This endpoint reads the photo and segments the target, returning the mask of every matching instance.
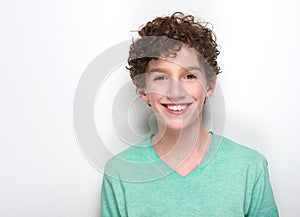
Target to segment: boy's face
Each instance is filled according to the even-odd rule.
[[[214,88],[213,84],[208,87],[205,76],[205,72],[197,57],[197,53],[194,49],[183,46],[175,57],[160,58],[156,60],[151,60],[148,64],[146,79],[146,88],[144,89],[145,95],[141,95],[141,97],[145,102],[150,101],[152,107],[157,116],[157,119],[167,127],[172,129],[179,130],[193,124],[199,124],[199,121],[202,121],[202,112],[204,99],[212,95]]]

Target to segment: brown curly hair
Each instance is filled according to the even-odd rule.
[[[138,32],[141,37],[133,41],[130,47],[128,62],[130,75],[134,83],[137,87],[143,88],[145,85],[145,81],[144,76],[138,76],[143,74],[146,72],[149,61],[153,59],[157,59],[160,57],[174,57],[183,45],[194,48],[199,53],[198,58],[199,60],[204,66],[208,82],[215,82],[217,73],[218,75],[221,71],[217,63],[217,57],[219,54],[218,46],[216,42],[216,37],[213,31],[208,28],[208,23],[201,22],[195,20],[194,16],[190,15],[185,15],[180,12],[176,12],[169,16],[158,17],[144,25]]]

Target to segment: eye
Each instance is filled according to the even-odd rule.
[[[154,81],[162,81],[167,79],[167,77],[162,75],[160,75],[155,77],[154,76]]]
[[[196,75],[192,74],[187,74],[185,77],[185,78],[190,80],[197,79]]]

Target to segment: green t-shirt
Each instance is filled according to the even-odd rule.
[[[265,157],[256,151],[238,144],[226,138],[213,134],[212,142],[205,157],[201,162],[192,172],[185,176],[180,175],[168,167],[159,157],[154,150],[151,144],[151,139],[153,135],[149,136],[140,143],[131,147],[110,159],[106,165],[105,172],[103,179],[101,195],[101,201],[102,217],[198,217],[277,217],[278,213],[273,194],[269,180],[267,164]]]

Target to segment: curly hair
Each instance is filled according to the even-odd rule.
[[[185,15],[180,12],[176,12],[169,16],[158,17],[149,22],[138,31],[140,38],[133,41],[130,47],[128,61],[130,76],[136,86],[141,88],[145,86],[145,80],[143,76],[138,76],[145,73],[149,62],[153,59],[157,59],[160,57],[174,57],[183,45],[194,48],[198,53],[198,60],[204,65],[206,76],[208,82],[215,82],[217,73],[218,75],[221,71],[217,63],[217,57],[219,54],[218,46],[216,42],[216,37],[213,31],[208,28],[208,23],[200,22],[195,20],[194,16],[190,15]]]

